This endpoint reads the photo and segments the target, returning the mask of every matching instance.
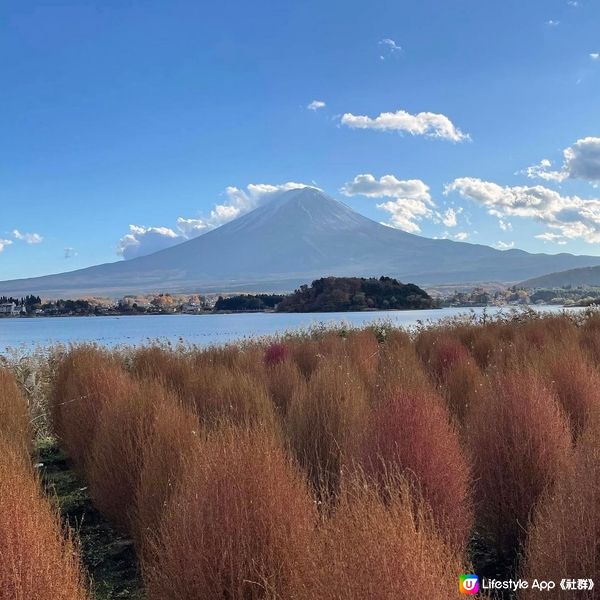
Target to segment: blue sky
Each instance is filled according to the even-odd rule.
[[[600,129],[600,3],[591,0],[483,1],[268,1],[96,0],[47,1],[9,0],[0,7],[0,249],[0,279],[47,274],[130,257],[197,235],[255,206],[291,182],[316,185],[371,218],[421,234],[535,251],[600,254]]]

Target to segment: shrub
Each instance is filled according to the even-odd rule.
[[[136,350],[133,355],[132,360],[132,371],[141,379],[157,379],[170,389],[178,393],[182,393],[184,384],[190,376],[190,373],[194,370],[190,357],[183,353],[179,353],[156,346],[148,346]]]
[[[175,404],[176,400],[173,396],[168,396],[166,390],[156,381],[139,382],[132,378],[126,378],[117,386],[113,385],[105,405],[99,416],[94,439],[90,442],[91,452],[86,464],[86,476],[90,489],[90,496],[95,504],[118,529],[127,532],[131,531],[135,514],[136,491],[143,464],[144,449],[152,435],[154,411],[161,404]]]
[[[432,387],[420,361],[410,338],[406,333],[399,331],[391,331],[386,336],[385,341],[381,344],[377,374],[371,384],[369,391],[372,406],[391,400],[397,393],[412,392],[419,393],[424,390],[432,391]]]
[[[261,424],[274,429],[276,421],[273,404],[270,399],[263,377],[257,376],[250,370],[232,369],[222,366],[215,366],[197,372],[185,382],[185,390],[182,398],[184,403],[191,402],[202,423],[213,428],[224,421],[239,425]]]
[[[289,351],[286,345],[279,343],[271,343],[265,351],[264,358],[265,364],[268,366],[273,366],[281,363],[285,361],[288,357]]]
[[[598,544],[600,537],[600,514],[598,510],[600,503],[600,421],[597,410],[578,442],[573,459],[558,473],[555,486],[546,492],[536,513],[535,521],[530,533],[526,553],[526,565],[523,577],[553,579],[564,577],[585,579],[597,575],[600,562],[600,548]],[[563,591],[559,589],[554,592],[555,598],[596,598],[597,591]],[[524,592],[521,597],[526,599],[534,597],[530,592]]]
[[[186,457],[176,491],[169,502],[157,535],[151,542],[150,560],[143,564],[148,600],[173,600],[289,598],[292,583],[303,571],[315,521],[313,504],[304,481],[267,433],[228,428],[211,434],[201,445],[198,451]]]
[[[352,463],[360,442],[360,436],[368,415],[368,402],[366,392],[362,384],[354,375],[351,364],[345,360],[340,364],[334,358],[325,359],[311,377],[308,385],[298,391],[292,399],[286,421],[286,431],[294,455],[306,471],[315,488],[326,493],[334,492],[338,485],[343,465]]]
[[[148,534],[158,528],[164,510],[179,480],[183,463],[187,454],[198,451],[199,441],[202,437],[198,420],[195,414],[175,401],[170,402],[159,402],[152,411],[151,432],[140,451],[140,459],[141,467],[135,493],[135,522],[134,531],[139,550],[144,551],[144,541]]]
[[[70,351],[59,364],[52,391],[51,406],[53,429],[70,459],[81,472],[85,472],[100,413],[108,400],[114,392],[129,385],[129,376],[109,353],[90,346],[83,346]]]
[[[0,369],[0,438],[4,438],[14,449],[20,450],[25,454],[30,453],[32,435],[29,412],[27,407],[26,402],[17,386],[14,376],[6,369]]]
[[[570,436],[567,423],[551,392],[536,375],[528,372],[513,372],[497,377],[492,393],[483,397],[469,416],[467,437],[474,462],[475,496],[478,509],[478,531],[485,544],[484,553],[490,554],[506,575],[514,566],[514,561],[524,539],[531,514],[540,496],[562,470],[570,452]]]
[[[466,572],[462,556],[444,542],[428,515],[426,506],[414,501],[414,494],[402,486],[387,491],[388,501],[384,503],[376,490],[360,481],[349,481],[341,493],[335,513],[320,529],[317,550],[312,556],[312,567],[301,591],[294,597],[315,600],[343,599],[348,600],[412,600],[416,598],[441,599],[459,598],[458,578],[461,573]]]
[[[460,446],[457,435],[450,423],[441,398],[429,392],[399,392],[394,399],[381,404],[376,408],[367,429],[361,454],[361,465],[367,475],[381,484],[389,475],[401,476],[409,480],[429,505],[436,523],[446,540],[463,549],[468,541],[473,520],[473,511],[470,490],[470,466]]]
[[[600,410],[600,376],[597,370],[593,369],[579,352],[558,352],[546,363],[544,371],[546,376],[551,381],[551,385],[561,406],[569,420],[573,437],[577,438],[584,428],[591,411]]]
[[[88,597],[75,545],[70,533],[63,531],[57,513],[42,496],[38,479],[17,448],[12,447],[6,439],[0,438],[0,599],[5,600],[84,600]]]
[[[294,362],[289,360],[272,365],[265,374],[266,384],[271,400],[276,408],[282,416],[286,416],[289,405],[294,394],[305,386],[306,382],[300,371]]]

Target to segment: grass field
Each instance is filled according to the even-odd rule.
[[[0,556],[0,600],[146,598],[150,600],[245,599],[459,599],[458,579],[463,572],[498,578],[591,578],[600,571],[600,312],[571,315],[516,314],[491,320],[461,319],[407,333],[385,325],[359,330],[328,330],[209,349],[157,347],[111,351],[88,345],[7,362],[0,375]],[[596,589],[546,594],[545,598],[595,599]],[[519,598],[535,597],[528,589]]]

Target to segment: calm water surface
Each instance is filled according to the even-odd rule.
[[[482,314],[483,308],[446,308],[433,310],[358,312],[305,314],[261,313],[203,315],[165,315],[102,317],[53,317],[0,319],[0,351],[10,348],[30,349],[36,347],[45,347],[56,343],[93,342],[108,346],[125,345],[137,345],[156,340],[201,345],[220,344],[245,338],[277,334],[292,330],[304,329],[321,324],[345,324],[356,326],[382,321],[405,327],[413,326],[420,322],[434,322],[447,317],[468,313]],[[556,312],[563,307],[546,306],[535,309]],[[487,308],[487,314],[495,314],[501,309]]]

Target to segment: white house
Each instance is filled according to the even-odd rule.
[[[17,316],[20,312],[20,307],[13,302],[7,303],[0,303],[0,315]]]

